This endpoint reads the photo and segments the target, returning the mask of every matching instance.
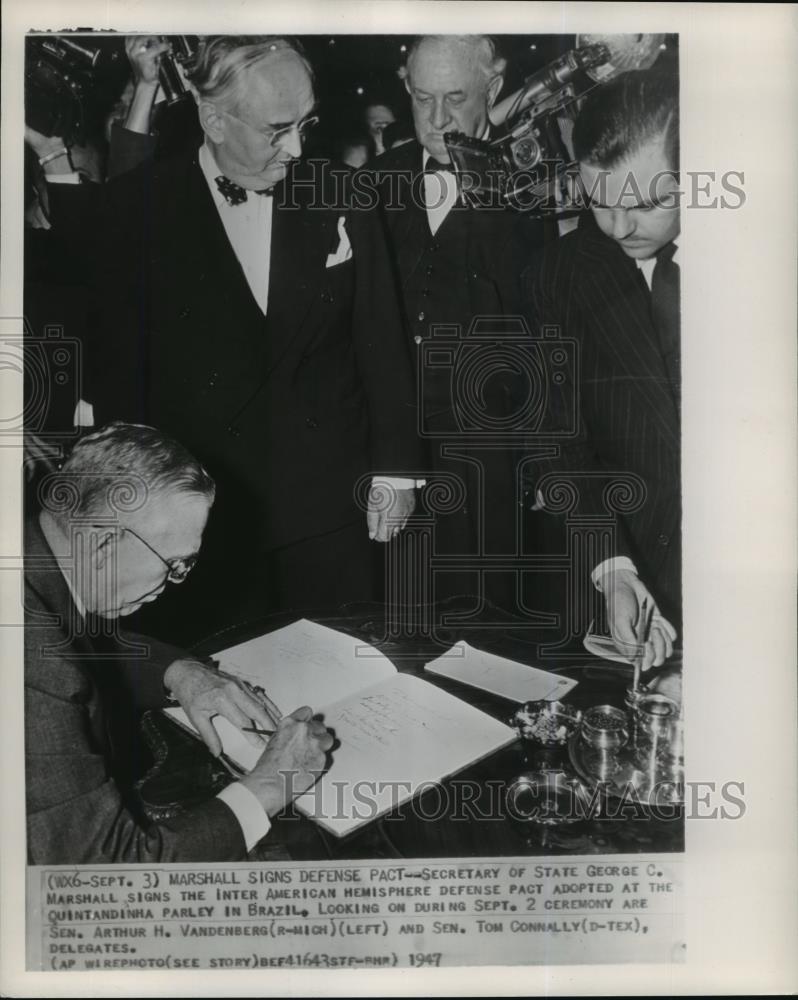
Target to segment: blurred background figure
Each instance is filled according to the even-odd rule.
[[[393,111],[386,103],[371,103],[366,106],[364,114],[366,126],[374,146],[375,155],[381,155],[386,149],[383,139],[383,132],[386,127],[396,121],[396,116]]]
[[[336,158],[354,169],[359,169],[370,159],[372,146],[369,136],[355,134],[344,138],[337,146],[336,153]]]

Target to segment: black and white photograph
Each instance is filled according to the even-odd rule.
[[[85,24],[16,16],[20,128],[2,144],[17,143],[17,281],[3,302],[4,365],[20,383],[20,406],[4,407],[2,435],[15,450],[17,568],[4,593],[3,631],[20,640],[12,712],[21,731],[17,823],[25,970],[29,973],[302,973],[350,977],[360,970],[641,965],[683,975],[691,960],[690,839],[743,826],[757,796],[737,756],[701,772],[716,723],[742,742],[767,671],[721,671],[744,647],[724,630],[707,662],[708,605],[752,578],[718,562],[707,509],[725,458],[700,449],[710,433],[698,365],[712,352],[714,287],[687,297],[691,262],[705,275],[704,220],[745,223],[752,175],[741,160],[697,159],[682,121],[697,84],[684,67],[690,35],[678,18],[655,23],[642,4],[604,21],[579,8],[559,32],[529,4],[497,4],[495,24],[454,4],[402,4],[405,16],[379,23],[378,4],[354,5],[341,30],[310,11],[259,17],[254,3],[230,18],[121,16]],[[773,524],[789,505],[794,483],[774,502]],[[786,708],[795,677],[777,667]],[[788,778],[795,754],[769,772]],[[764,501],[746,531],[768,519]],[[715,482],[707,495],[695,468]]]

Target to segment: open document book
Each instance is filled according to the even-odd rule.
[[[337,737],[330,768],[315,787],[295,801],[298,808],[334,835],[342,836],[413,797],[425,787],[459,771],[513,741],[514,730],[444,690],[417,677],[399,673],[384,655],[363,641],[303,619],[287,627],[216,654],[221,669],[264,689],[285,715],[308,703]],[[248,743],[242,734],[223,718],[213,719],[227,758],[244,771],[252,768],[262,752]],[[169,708],[165,712],[186,727],[194,730],[181,708]]]

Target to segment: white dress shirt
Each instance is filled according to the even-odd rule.
[[[432,235],[434,236],[460,196],[456,173],[451,165],[440,164],[440,171],[436,173],[425,173],[423,179],[425,204],[428,221]],[[422,167],[425,172],[431,156],[427,150],[423,148],[422,157]],[[483,141],[488,139],[490,135],[490,125],[487,125],[481,137]]]
[[[230,205],[218,188],[215,179],[224,173],[218,166],[208,145],[204,142],[199,151],[199,164],[234,252],[241,266],[253,295],[265,316],[267,311],[268,299],[272,225],[273,197],[248,190],[246,202],[235,206]]]
[[[425,173],[423,178],[425,205],[428,222],[432,235],[435,235],[452,208],[458,200],[458,188],[456,176],[452,169],[441,164],[439,173]],[[426,172],[427,164],[431,157],[428,151],[424,148],[422,158],[422,167]]]
[[[635,263],[642,274],[650,291],[652,289],[653,275],[657,260],[656,256],[644,259],[636,259]],[[675,251],[671,259],[675,264],[679,265],[679,245],[674,240]]]

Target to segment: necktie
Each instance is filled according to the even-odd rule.
[[[667,373],[674,386],[678,386],[680,381],[680,267],[672,260],[677,248],[673,242],[660,249],[656,256],[656,263],[652,275],[651,302],[653,322],[658,335]]]
[[[223,175],[220,175],[215,178],[215,182],[220,192],[224,197],[230,206],[236,206],[246,202],[248,194],[248,190]],[[272,188],[253,191],[259,195],[272,195]]]

